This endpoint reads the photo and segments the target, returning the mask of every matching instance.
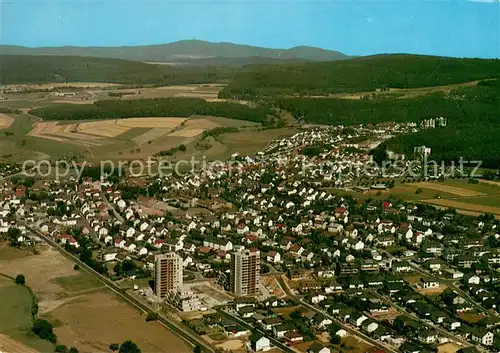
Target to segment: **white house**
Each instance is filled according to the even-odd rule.
[[[267,338],[263,336],[257,335],[259,336],[252,336],[249,343],[250,347],[250,349],[254,352],[264,352],[270,350],[271,348],[270,340]]]

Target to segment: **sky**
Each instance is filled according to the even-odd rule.
[[[340,51],[349,55],[367,55],[381,53],[408,53],[465,57],[500,58],[500,0],[321,0],[317,1],[281,0],[200,0],[194,1],[166,0],[104,0],[0,0],[0,44],[20,45],[33,47],[70,45],[79,46],[112,46],[158,44],[187,39],[196,39],[217,42],[229,42],[275,48],[286,48],[302,45],[314,46]]]

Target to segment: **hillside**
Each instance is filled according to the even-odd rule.
[[[185,67],[149,64],[118,59],[109,59],[73,56],[56,56],[42,55],[38,56],[22,55],[2,55],[0,59],[0,84],[14,84],[60,82],[107,82],[129,84],[176,84],[213,82],[231,77],[233,73],[231,69],[208,67]]]
[[[32,48],[16,46],[0,46],[0,54],[5,55],[54,55],[87,56],[105,58],[115,58],[135,61],[156,62],[189,62],[197,59],[223,57],[228,58],[243,58],[258,57],[274,59],[297,59],[317,61],[321,61],[345,59],[347,56],[339,52],[312,47],[301,46],[288,49],[274,49],[229,43],[214,43],[197,40],[185,40],[166,44],[139,46],[105,47],[79,47],[73,46]]]
[[[305,95],[325,95],[344,92],[363,92],[386,88],[410,88],[427,87],[460,83],[500,76],[500,60],[468,59],[449,58],[426,56],[396,54],[355,58],[349,60],[312,63],[298,63],[286,65],[262,66],[258,69],[238,73],[229,86],[219,93],[221,98],[258,99],[257,98],[300,94]]]

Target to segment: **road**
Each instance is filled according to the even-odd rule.
[[[305,307],[315,312],[323,314],[323,315],[339,325],[346,331],[352,335],[358,337],[363,341],[369,344],[388,352],[397,353],[398,351],[378,341],[373,339],[359,331],[344,323],[336,318],[301,299],[292,293],[282,278],[277,278],[278,282],[290,299],[296,303]]]
[[[153,311],[153,309],[130,295],[108,278],[100,274],[83,262],[77,257],[67,251],[52,239],[35,229],[27,225],[26,228],[33,232],[48,244],[59,251],[63,255],[80,266],[80,268],[88,272],[90,275],[98,280],[117,295],[122,298],[131,305],[142,311],[147,312]],[[169,320],[162,314],[158,312],[158,321],[172,331],[182,338],[188,343],[193,346],[200,345],[204,352],[213,353],[217,352],[213,348],[202,340],[196,333],[192,332],[186,328],[184,328]]]

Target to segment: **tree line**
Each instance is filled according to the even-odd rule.
[[[156,98],[152,99],[122,100],[106,100],[98,101],[91,105],[82,105],[62,104],[30,110],[30,114],[37,116],[45,120],[84,120],[107,119],[118,119],[134,117],[188,117],[194,115],[216,116],[249,121],[265,124],[272,123],[270,116],[273,112],[269,105],[262,105],[255,108],[240,104],[227,102],[208,102],[202,99],[192,98]]]

